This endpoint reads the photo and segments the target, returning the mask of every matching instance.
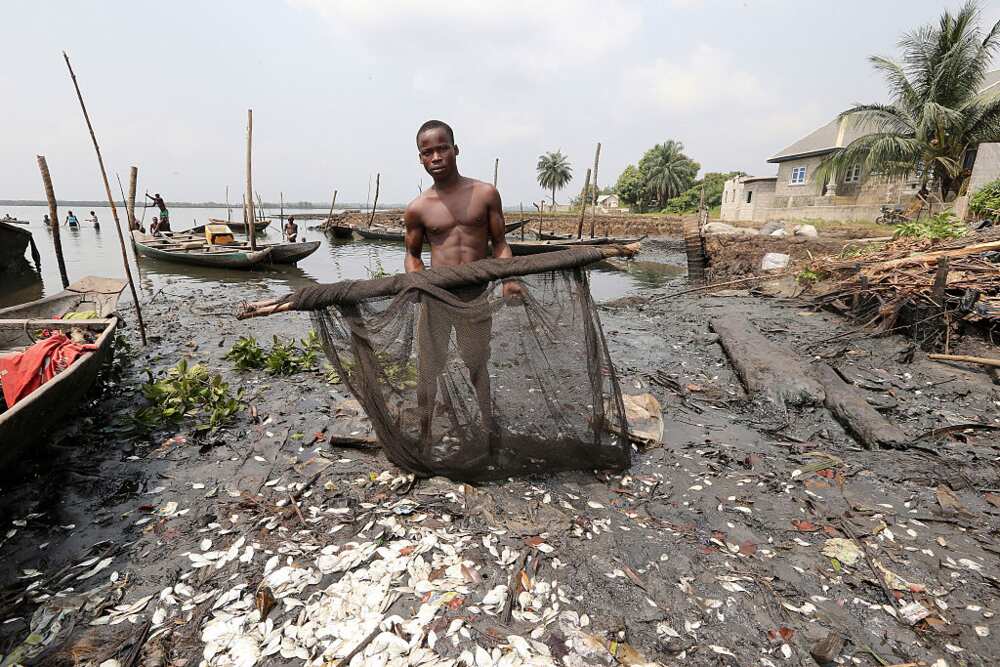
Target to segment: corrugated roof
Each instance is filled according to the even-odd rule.
[[[843,147],[869,132],[866,128],[860,127],[855,121],[848,121],[845,125],[843,134],[841,137],[839,120],[835,119],[780,151],[767,161],[771,163],[777,163],[793,159],[822,155],[835,149]],[[985,75],[982,91],[1000,84],[1000,70],[994,70]]]

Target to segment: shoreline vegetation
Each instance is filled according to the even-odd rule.
[[[227,204],[223,202],[208,201],[204,202],[181,202],[167,200],[168,208],[214,208],[223,209],[227,208]],[[88,207],[107,207],[108,203],[106,199],[100,200],[57,200],[57,206]],[[284,202],[283,207],[291,210],[306,209],[329,210],[330,202],[322,203],[302,201],[298,202]],[[32,200],[0,199],[0,206],[10,206],[39,207],[49,205],[43,200]],[[338,205],[337,210],[360,208],[365,209],[365,204],[360,202],[353,203],[346,202]],[[283,205],[278,202],[263,201],[264,209],[278,209]],[[393,203],[393,204],[377,205],[377,209],[405,208],[405,204]],[[243,209],[243,202],[235,202],[228,205],[229,209]],[[124,202],[116,200],[115,206],[125,206]],[[137,200],[137,210],[141,208]]]

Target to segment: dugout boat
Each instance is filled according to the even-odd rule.
[[[378,226],[373,226],[368,228],[358,227],[352,228],[356,233],[364,239],[375,240],[380,240],[403,241],[405,238],[405,231],[401,229],[396,229]],[[529,222],[529,220],[522,220],[505,224],[505,233],[510,233],[519,229]]]
[[[34,243],[32,235],[28,230],[16,227],[7,221],[0,221],[0,274],[8,273],[20,273],[29,266],[25,257],[26,250],[30,245],[32,257],[36,265],[39,266],[39,255]]]
[[[126,284],[120,280],[97,277],[86,277],[57,294],[21,305],[0,309],[0,358],[18,355],[36,343],[39,332],[43,330],[82,334],[92,341],[93,349],[76,358],[72,363],[10,406],[0,406],[0,439],[0,467],[7,468],[29,447],[37,443],[47,427],[58,423],[60,418],[79,403],[93,384],[101,366],[111,353],[113,334],[120,321],[115,314],[119,297]]]
[[[314,253],[321,246],[321,241],[303,241],[301,242],[261,243],[257,244],[259,250],[269,248],[271,252],[264,262],[268,264],[277,264],[292,265]],[[171,233],[167,237],[174,241],[188,243],[201,242],[205,247],[209,246],[205,238],[206,225],[200,225],[183,232]],[[250,251],[249,242],[240,242],[216,246],[229,249],[238,249],[246,252]]]
[[[213,218],[207,218],[211,224],[227,225],[234,233],[248,234],[248,228],[247,224],[241,221],[237,222],[235,221],[231,222],[226,220]],[[254,226],[256,233],[266,233],[272,220],[256,220]]]
[[[207,244],[204,239],[187,241],[180,240],[176,241],[167,236],[152,236],[133,230],[132,235],[133,245],[137,253],[145,257],[175,263],[199,266],[236,269],[248,269],[266,262],[272,251],[271,247],[263,248],[256,251],[244,250],[238,247],[232,248]]]
[[[631,238],[623,238],[607,237],[561,240],[527,241],[507,241],[511,248],[514,256],[522,256],[555,251],[569,248],[585,246],[620,245],[626,245],[641,242],[646,236]]]

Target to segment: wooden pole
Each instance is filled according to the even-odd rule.
[[[259,218],[262,220],[266,218],[262,199],[258,191],[256,194]]]
[[[45,156],[38,155],[37,160],[42,179],[48,203],[50,222],[50,228],[63,287],[68,287],[69,282],[62,250],[60,234],[60,223],[58,217],[57,205],[53,187],[47,165]]]
[[[543,229],[543,219],[544,199],[537,204],[535,204],[538,209],[539,213],[538,228],[538,235],[540,241]]]
[[[229,197],[229,187],[227,184],[226,189],[226,195],[227,217],[227,222],[231,222],[231,209]]]
[[[499,159],[498,156],[495,160],[494,172],[493,183],[495,189],[497,187],[498,179],[498,171]]]
[[[380,184],[380,173],[377,173],[376,177],[375,188],[375,194],[374,199],[371,210],[368,225],[369,230],[373,223],[378,200]]]
[[[111,191],[109,182],[98,143],[74,72],[67,54],[63,52],[64,58],[70,73],[96,153],[107,197],[120,243],[120,248],[127,281],[135,304],[142,344],[146,345],[146,333],[141,311],[141,306],[132,276],[124,239],[117,211]]]
[[[523,202],[519,203],[520,215],[522,223],[524,220],[524,215]],[[525,228],[526,224],[522,224],[520,229],[521,235],[521,241],[524,241],[525,233]]]
[[[595,234],[596,218],[596,211],[598,192],[597,178],[599,161],[601,147],[601,143],[598,141],[596,149],[593,171],[592,198],[591,220],[590,227],[590,237],[593,238]],[[607,237],[607,226],[604,233]]]
[[[247,143],[246,158],[246,189],[245,200],[247,227],[251,251],[257,251],[253,196],[252,177],[252,109],[248,109]]]
[[[329,215],[328,216],[328,220],[332,220],[332,216],[334,211],[337,194],[338,191],[335,188],[333,195],[331,203]]]
[[[126,206],[129,223],[129,227],[130,231],[139,228],[135,216],[135,200],[137,188],[137,174],[138,170],[136,166],[131,166],[129,174],[129,184],[128,197]]]
[[[366,208],[368,208],[370,204],[371,200],[371,191],[372,181],[370,173],[369,175],[369,179],[368,190],[366,198]]]
[[[589,192],[588,189],[591,177],[591,168],[588,167],[580,199],[581,203],[581,210],[577,233],[577,237],[578,239],[582,238],[583,225],[587,207],[587,201]]]
[[[279,218],[279,222],[283,223],[284,218],[283,209],[283,192],[279,192],[280,199]]]

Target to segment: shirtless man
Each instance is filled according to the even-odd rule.
[[[171,231],[170,224],[169,211],[160,193],[150,196],[147,191],[144,196],[152,200],[153,204],[157,207],[160,213],[158,231]]]
[[[486,258],[490,242],[494,258],[511,258],[512,252],[505,239],[505,225],[500,195],[492,185],[459,175],[456,159],[459,152],[452,129],[443,121],[431,120],[422,125],[416,135],[419,160],[434,181],[434,186],[424,191],[408,205],[404,218],[406,227],[404,267],[407,273],[425,270],[422,251],[425,240],[430,244],[431,267],[457,266]],[[430,444],[438,377],[444,368],[451,331],[455,330],[458,351],[470,372],[470,380],[476,392],[484,429],[489,439],[494,435],[489,375],[487,365],[490,356],[489,319],[477,322],[464,321],[433,301],[427,299],[423,304],[418,325],[418,407],[421,417],[421,440]],[[510,280],[503,283],[503,297],[514,297],[523,294],[523,289],[519,282]],[[459,299],[470,301],[482,295],[483,288],[455,291]]]
[[[284,227],[284,232],[285,240],[290,243],[296,243],[298,232],[298,226],[294,221],[294,217],[289,216]]]

